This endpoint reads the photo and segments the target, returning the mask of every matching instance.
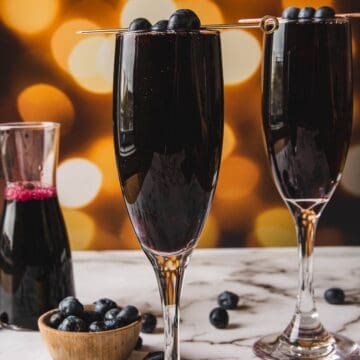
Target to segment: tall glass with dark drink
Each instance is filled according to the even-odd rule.
[[[60,300],[69,295],[74,295],[74,289],[71,256],[66,229],[57,196],[55,180],[55,171],[57,163],[59,136],[59,124],[45,122],[41,123],[14,123],[0,124],[0,144],[2,171],[5,181],[3,214],[1,221],[0,248],[0,321],[3,326],[15,329],[37,329],[37,319],[43,313],[57,306]]]
[[[326,19],[315,19],[281,20],[280,27],[274,34],[265,36],[265,42],[263,72],[263,126],[267,151],[275,183],[295,222],[299,248],[299,284],[296,308],[293,318],[283,333],[264,337],[254,345],[255,354],[264,359],[352,359],[359,358],[358,347],[354,342],[339,335],[329,333],[321,323],[315,306],[313,286],[313,253],[316,227],[321,214],[338,185],[344,165],[350,141],[352,122],[352,62],[350,25],[348,19],[344,18],[331,17]]]
[[[180,359],[178,347],[178,309],[182,279],[190,254],[195,246],[210,208],[217,181],[221,156],[223,129],[223,85],[220,40],[218,32],[198,29],[177,31],[164,29],[144,31],[129,31],[117,34],[116,42],[114,98],[114,135],[116,156],[121,186],[128,212],[134,229],[142,248],[154,267],[160,290],[164,313],[165,339],[165,359]]]

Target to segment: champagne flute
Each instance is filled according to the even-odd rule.
[[[344,165],[350,141],[352,121],[352,73],[351,30],[349,21],[345,16],[326,19],[298,20],[293,21],[281,20],[279,29],[273,35],[265,35],[265,42],[263,76],[263,126],[267,151],[274,179],[281,196],[288,207],[294,219],[297,232],[299,252],[299,286],[295,313],[290,323],[283,333],[264,337],[254,344],[254,353],[262,359],[359,359],[359,348],[354,342],[342,336],[329,333],[321,323],[315,306],[313,284],[313,253],[316,228],[321,214],[334,192],[339,182]]]
[[[141,246],[155,270],[163,306],[165,341],[165,360],[180,360],[178,327],[179,321],[179,303],[182,280],[191,252],[195,246],[210,208],[218,177],[223,135],[223,84],[220,39],[217,31],[202,29],[198,31],[124,31],[116,35],[114,94],[114,136],[116,157],[121,187],[130,219]]]

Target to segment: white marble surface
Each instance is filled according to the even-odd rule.
[[[246,360],[255,358],[251,349],[253,343],[260,336],[271,332],[283,330],[290,319],[294,310],[297,282],[297,253],[295,248],[289,249],[233,249],[195,250],[185,277],[181,309],[181,348],[182,358],[190,360],[201,359],[227,360],[236,359]],[[134,304],[144,312],[151,311],[161,317],[161,311],[158,290],[152,269],[143,253],[132,251],[120,251],[116,252],[74,252],[75,276],[78,296],[82,302],[89,303],[103,296],[112,298],[120,304]],[[315,268],[316,272],[315,280],[318,309],[323,322],[329,330],[338,332],[360,342],[360,248],[338,248],[316,248]],[[49,360],[50,357],[38,333],[0,330],[0,359],[23,360]],[[222,290],[230,290],[239,294],[241,301],[239,308],[230,312],[230,328],[223,330],[212,328],[208,320],[209,311],[216,306],[216,297]],[[326,288],[338,286],[348,291],[350,303],[342,306],[336,306],[325,303],[322,294]],[[162,336],[160,328],[156,334],[142,334],[144,342],[143,352],[135,352],[131,355],[130,360],[142,359],[147,351],[162,349]]]

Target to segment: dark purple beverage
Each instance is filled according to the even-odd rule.
[[[67,235],[55,188],[44,186],[37,182],[10,183],[5,190],[5,202],[1,225],[2,231],[0,242],[0,315],[1,321],[30,329],[37,329],[37,318],[46,311],[56,307],[61,299],[69,295],[74,295],[74,291],[71,258]]]
[[[263,123],[269,157],[277,186],[286,199],[328,199],[339,180],[339,176],[343,168],[350,140],[352,121],[352,86],[351,53],[348,48],[350,33],[350,27],[347,21],[339,19],[328,20],[303,20],[291,21],[281,24],[279,30],[267,37],[265,43],[263,105]]]
[[[175,253],[194,246],[209,210],[214,192],[220,164],[223,128],[223,85],[219,33],[211,31],[166,31],[162,32],[131,32],[119,34],[116,41],[116,51],[114,105],[114,123],[115,147],[120,180],[128,211],[138,238],[142,246],[158,253]]]

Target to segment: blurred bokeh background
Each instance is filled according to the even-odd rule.
[[[308,5],[316,7],[329,4],[339,12],[360,11],[360,0],[260,0],[17,0],[0,0],[0,122],[56,120],[62,124],[60,160],[58,171],[58,191],[73,249],[132,249],[138,246],[124,207],[115,166],[112,138],[112,89],[114,38],[105,36],[82,36],[75,33],[78,29],[127,26],[134,17],[146,17],[153,22],[168,17],[177,8],[190,8],[197,12],[203,23],[234,23],[240,17],[260,17],[266,14],[280,15],[284,7],[292,5],[302,7]],[[213,207],[200,241],[201,247],[258,246],[283,246],[295,244],[295,233],[292,221],[272,182],[263,146],[261,128],[261,52],[262,34],[258,31],[230,30],[222,32],[222,41],[225,87],[225,136],[221,172]],[[317,243],[323,245],[337,245],[360,244],[360,130],[359,126],[360,84],[360,19],[353,21],[353,45],[355,78],[354,121],[352,142],[342,182],[335,195],[325,211],[318,230]]]

